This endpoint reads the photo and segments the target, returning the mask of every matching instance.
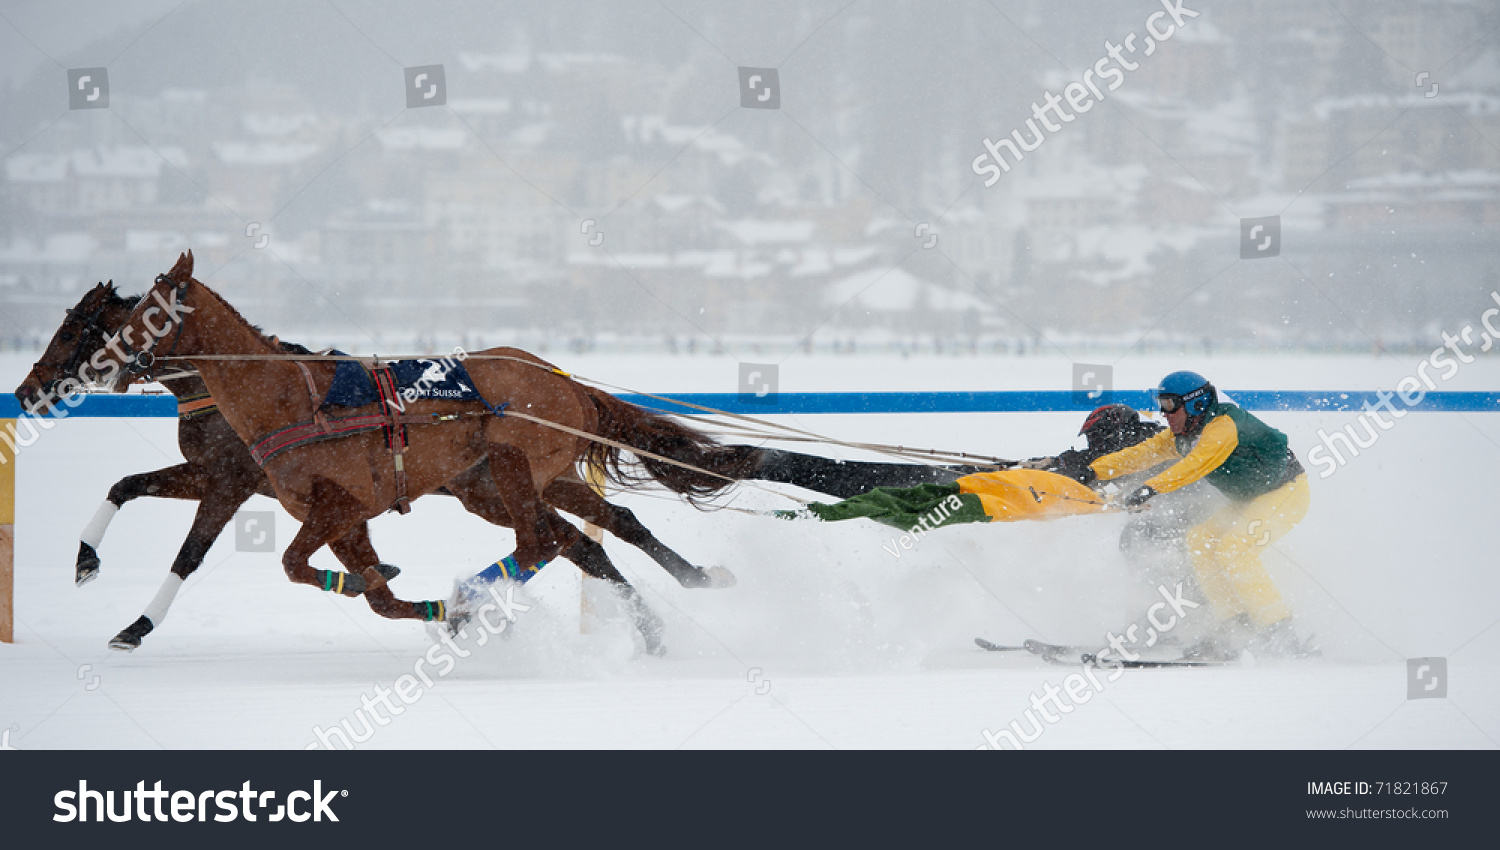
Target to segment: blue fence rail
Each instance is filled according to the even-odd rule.
[[[1155,405],[1147,391],[1105,393],[1101,398],[1065,390],[1057,391],[782,393],[759,398],[750,395],[690,393],[673,394],[674,400],[746,415],[794,414],[863,414],[1088,411],[1104,403],[1121,402],[1146,411]],[[1313,412],[1356,412],[1385,403],[1396,408],[1424,412],[1500,412],[1500,391],[1432,391],[1409,406],[1400,396],[1363,391],[1228,391],[1235,402],[1252,411]],[[63,408],[72,417],[175,417],[175,399],[167,395],[124,395],[90,394],[74,409]],[[700,411],[638,395],[621,395],[622,399],[654,410],[691,415]],[[21,409],[13,395],[0,395],[0,419],[21,416]]]

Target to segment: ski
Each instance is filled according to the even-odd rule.
[[[1005,645],[996,643],[983,638],[975,637],[975,644],[986,651],[997,652],[1025,652],[1044,657],[1060,657],[1100,651],[1098,646],[1073,646],[1055,645],[1033,640],[1027,640],[1021,645]]]
[[[1003,645],[981,638],[975,638],[975,644],[986,651],[999,652],[1027,652],[1037,656],[1050,663],[1068,666],[1084,665],[1105,666],[1117,666],[1127,669],[1144,669],[1178,667],[1224,666],[1235,662],[1183,658],[1171,659],[1139,659],[1130,660],[1111,657],[1099,658],[1104,649],[1092,646],[1075,646],[1050,644],[1034,640],[1027,640],[1020,646]]]
[[[1200,660],[1184,658],[1166,660],[1105,658],[1101,660],[1097,655],[1090,653],[1082,656],[1081,663],[1088,665],[1109,667],[1118,666],[1127,669],[1142,669],[1184,667],[1202,667],[1223,666],[1234,663],[1229,661]]]
[[[1027,651],[1039,656],[1048,661],[1062,663],[1081,663],[1082,657],[1103,651],[1098,645],[1084,646],[1056,645],[1028,639],[1022,644]]]

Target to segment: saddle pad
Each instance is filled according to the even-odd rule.
[[[463,363],[453,358],[391,361],[385,364],[392,370],[403,401],[434,400],[466,401],[481,399]],[[338,361],[333,382],[324,402],[325,406],[360,407],[377,403],[379,398],[375,385],[369,373],[361,363],[356,361]]]

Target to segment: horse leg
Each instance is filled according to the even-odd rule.
[[[80,587],[99,576],[100,560],[96,550],[116,512],[128,502],[144,496],[200,501],[209,481],[202,466],[190,463],[184,463],[150,472],[126,476],[112,486],[105,501],[80,535],[80,544],[75,567],[75,585]]]
[[[316,569],[308,563],[310,556],[324,545],[343,537],[355,526],[367,519],[367,510],[362,503],[337,484],[326,478],[318,478],[306,502],[308,509],[301,528],[283,553],[282,562],[284,571],[291,582],[309,585],[351,597],[358,597],[365,589],[367,582],[360,574]]]
[[[602,546],[586,536],[581,536],[568,552],[568,557],[587,575],[610,582],[644,640],[647,653],[654,656],[664,655],[666,651],[662,638],[664,627],[663,621],[648,607],[638,591],[623,577],[609,560]]]
[[[554,559],[565,549],[569,548],[580,533],[543,502],[536,490],[529,462],[524,451],[516,447],[492,442],[489,446],[489,471],[499,491],[500,500],[512,521],[516,536],[515,561],[524,569]]]
[[[556,507],[593,523],[643,551],[677,580],[683,587],[694,588],[708,587],[719,588],[734,586],[734,575],[722,567],[699,568],[659,541],[628,509],[609,503],[591,488],[582,483],[557,479],[543,491],[546,501]],[[567,557],[577,563],[570,551]]]
[[[218,487],[203,494],[191,528],[158,594],[138,619],[108,642],[111,649],[131,651],[139,647],[144,637],[163,623],[171,605],[186,579],[198,569],[207,553],[237,511],[256,491],[258,479],[229,475],[213,477],[212,482]]]
[[[401,572],[398,568],[381,562],[370,540],[367,523],[361,522],[350,532],[327,545],[351,573],[359,573],[366,581],[365,599],[375,613],[390,619],[417,619],[427,621],[442,621],[445,617],[445,603],[440,600],[413,602],[398,599],[388,587],[388,582]]]

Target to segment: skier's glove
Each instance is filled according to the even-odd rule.
[[[1137,511],[1145,509],[1147,501],[1158,494],[1156,490],[1152,487],[1143,485],[1139,488],[1127,496],[1123,501],[1123,505],[1127,511]]]

